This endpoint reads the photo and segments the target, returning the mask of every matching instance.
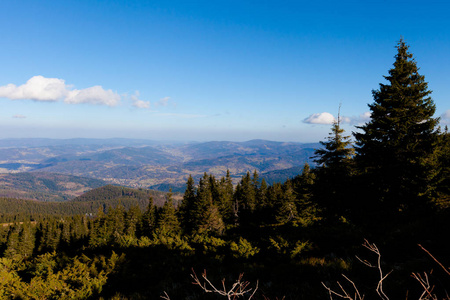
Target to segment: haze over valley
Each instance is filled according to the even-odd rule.
[[[171,188],[175,191],[184,191],[186,180],[190,174],[197,180],[206,172],[219,178],[226,175],[227,169],[236,182],[247,172],[257,171],[268,183],[280,182],[298,175],[305,163],[313,163],[311,157],[316,149],[320,147],[320,143],[286,143],[261,140],[255,140],[244,142],[214,142],[194,143],[158,142],[147,140],[119,139],[68,139],[64,140],[52,139],[0,139],[0,172],[12,174],[26,172],[44,174],[63,174],[100,180],[106,184],[113,184],[139,188],[147,188],[167,191]],[[2,174],[4,187],[7,177],[11,180],[15,177]],[[80,181],[75,177],[67,178],[64,181]],[[87,187],[81,185],[79,191],[85,191]],[[93,186],[99,185],[98,180]]]

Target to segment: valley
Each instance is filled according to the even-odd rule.
[[[304,163],[313,163],[311,157],[316,149],[320,147],[319,143],[306,144],[277,142],[262,140],[253,140],[245,142],[230,142],[178,143],[158,142],[147,140],[119,139],[69,139],[65,140],[43,139],[9,139],[0,141],[0,173],[7,174],[22,173],[37,174],[54,173],[100,180],[107,184],[121,185],[136,188],[146,188],[167,191],[171,189],[180,192],[184,191],[186,180],[190,174],[197,181],[205,172],[218,177],[225,176],[227,169],[235,181],[247,172],[257,171],[268,183],[280,182],[297,175]],[[2,188],[8,187],[7,182],[2,182]],[[9,180],[15,178],[1,175]]]

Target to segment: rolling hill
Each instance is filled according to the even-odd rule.
[[[92,189],[102,187],[107,183],[101,180],[91,178],[79,177],[70,175],[41,172],[26,172],[22,173],[0,174],[0,197],[17,198],[44,201],[65,201],[70,200]]]
[[[127,211],[130,207],[138,205],[143,212],[147,207],[149,202],[149,198],[152,197],[155,205],[162,206],[166,199],[166,193],[164,192],[141,189],[135,189],[124,187],[107,185],[102,187],[91,190],[71,200],[63,202],[47,202],[23,199],[19,199],[4,197],[0,197],[0,223],[5,223],[32,220],[37,220],[49,215],[58,216],[67,216],[84,214],[89,215],[95,215],[100,209],[106,212],[111,207],[115,207],[121,204]],[[182,195],[174,193],[173,197],[176,204],[181,201]]]
[[[248,171],[257,171],[270,182],[273,176],[277,177],[277,181],[298,175],[297,170],[303,166],[305,162],[312,164],[311,157],[315,149],[320,147],[319,143],[307,144],[278,142],[262,140],[253,140],[245,142],[216,141],[201,143],[159,143],[152,141],[117,139],[105,140],[76,139],[72,140],[48,140],[44,139],[23,141],[19,140],[0,140],[0,172],[9,173],[24,171],[32,173],[54,173],[99,179],[107,183],[128,186],[138,188],[158,188],[166,191],[170,188],[179,191],[183,191],[187,177],[191,175],[197,180],[206,172],[221,178],[229,170],[235,182]],[[19,146],[13,147],[15,141]]]

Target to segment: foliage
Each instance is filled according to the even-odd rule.
[[[260,250],[258,247],[252,246],[252,244],[247,240],[241,237],[237,243],[233,241],[231,242],[230,247],[235,257],[240,258],[248,258],[257,254]]]
[[[86,256],[79,257],[75,257],[66,262],[58,261],[57,253],[46,253],[36,257],[31,262],[26,262],[12,258],[0,258],[0,298],[4,299],[13,298],[36,299],[85,299],[100,293],[108,278],[108,274],[112,272],[120,258],[114,252],[105,262],[105,267],[99,271],[96,266],[97,261],[90,259]],[[18,273],[25,272],[31,274],[31,279],[25,282]]]
[[[436,162],[434,156],[437,149],[438,133],[436,129],[438,119],[433,117],[435,106],[430,96],[431,92],[424,76],[419,74],[419,70],[412,54],[407,51],[409,47],[402,38],[398,43],[393,68],[389,70],[389,75],[384,77],[389,83],[380,85],[379,89],[372,92],[374,101],[369,107],[371,111],[371,120],[363,126],[358,127],[360,131],[353,133],[356,139],[357,165],[362,177],[361,181],[363,188],[369,193],[368,202],[370,209],[378,212],[387,211],[392,214],[418,213],[424,210],[429,203],[431,190],[435,189],[432,184],[433,179],[436,175]]]

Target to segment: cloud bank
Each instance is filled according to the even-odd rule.
[[[12,84],[8,84],[4,86],[0,86],[0,98],[7,98],[13,100],[25,100],[25,99],[37,101],[55,102],[62,100],[66,103],[75,104],[85,103],[110,106],[116,106],[121,101],[121,96],[111,90],[106,90],[99,86],[95,86],[80,90],[71,88],[71,86],[67,85],[63,79],[53,78],[47,78],[39,75],[31,78],[24,84],[19,86]]]
[[[141,109],[150,109],[151,105],[150,101],[145,101],[140,99],[140,95],[137,90],[133,95],[129,96],[127,94],[121,95],[111,90],[106,90],[101,86],[98,85],[83,89],[75,89],[70,85],[66,84],[65,80],[57,78],[49,78],[39,75],[31,78],[24,84],[18,86],[14,84],[8,84],[0,87],[0,98],[6,98],[12,100],[31,100],[41,102],[53,102],[62,101],[68,104],[86,104],[103,105],[111,107],[117,106],[123,100],[130,100],[132,106]],[[164,97],[153,103],[155,107],[168,105],[171,97]]]

